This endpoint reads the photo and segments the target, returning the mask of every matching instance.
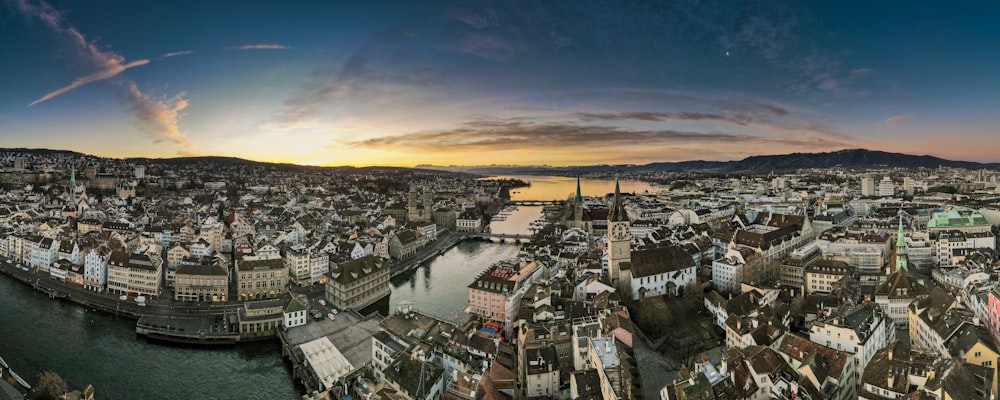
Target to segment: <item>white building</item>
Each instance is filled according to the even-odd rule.
[[[84,288],[89,290],[100,291],[104,291],[107,283],[108,263],[111,252],[107,247],[102,246],[97,248],[92,248],[84,254]]]
[[[725,256],[712,262],[712,282],[717,291],[736,293],[740,292],[743,275],[743,271],[746,263],[743,252],[733,248],[729,248]]]
[[[683,291],[697,282],[697,267],[689,253],[679,246],[667,246],[636,251],[631,253],[630,269],[621,271],[621,276],[628,277],[629,286],[633,299],[637,300],[646,296],[670,295],[677,296],[681,295]]]
[[[307,307],[294,296],[293,296],[283,311],[283,327],[288,328],[305,325],[307,321],[306,316]]]
[[[887,175],[879,182],[878,187],[878,191],[877,195],[881,197],[890,197],[894,195],[895,191],[895,186],[888,175]]]
[[[866,197],[871,196],[875,196],[876,192],[875,183],[873,178],[869,176],[861,177],[861,192],[862,196]]]
[[[839,310],[822,321],[816,321],[810,329],[809,336],[810,341],[834,349],[853,354],[856,364],[856,380],[860,381],[865,367],[878,350],[888,345],[895,340],[895,326],[885,313],[877,305],[867,302],[853,308]]]

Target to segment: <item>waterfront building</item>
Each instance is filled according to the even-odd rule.
[[[107,290],[113,293],[143,295],[155,297],[159,295],[161,280],[161,269],[162,261],[158,258],[143,254],[131,254],[120,251],[112,251],[108,263],[108,273]]]
[[[514,317],[513,313],[516,297],[523,294],[522,288],[526,288],[539,279],[543,270],[537,262],[519,262],[503,261],[493,265],[482,273],[468,286],[469,292],[468,304],[465,311],[494,321],[508,323]]]
[[[282,325],[284,321],[284,309],[286,304],[284,300],[278,299],[272,299],[268,300],[246,301],[243,306],[238,308],[238,312],[239,330],[241,339],[255,339],[269,337],[273,336]]]
[[[415,254],[420,245],[417,235],[417,232],[409,229],[400,229],[391,234],[388,246],[389,255],[393,258],[399,260],[409,257]]]
[[[237,284],[239,299],[244,300],[275,298],[286,292],[286,286],[288,282],[288,270],[281,259],[260,259],[245,256],[241,259],[236,260]]]
[[[307,322],[307,313],[308,309],[305,304],[296,297],[292,296],[289,302],[285,307],[283,311],[283,323],[282,325],[285,329],[305,325]]]
[[[110,248],[103,246],[89,248],[84,251],[84,288],[90,290],[102,292],[106,287],[108,275],[108,266],[111,253]]]
[[[228,300],[228,273],[226,269],[217,265],[210,265],[196,264],[194,265],[182,265],[177,268],[174,287],[174,299],[180,301],[191,301],[224,302]]]
[[[389,295],[391,290],[389,281],[390,275],[389,266],[380,258],[373,255],[369,255],[358,259],[345,262],[332,268],[328,276],[329,278],[326,283],[326,300],[332,304],[343,309],[349,309],[360,310]]]
[[[456,227],[458,232],[481,232],[483,227],[482,223],[483,221],[482,215],[478,211],[478,209],[473,208],[462,212],[456,219]]]

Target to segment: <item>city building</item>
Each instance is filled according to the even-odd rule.
[[[286,291],[286,287],[289,280],[288,270],[281,259],[258,259],[258,258],[245,257],[236,260],[237,284],[238,299],[245,300],[276,298]]]
[[[326,300],[332,304],[343,309],[349,309],[360,310],[389,295],[391,290],[389,281],[390,275],[389,266],[380,258],[373,255],[369,255],[355,260],[350,260],[335,266],[330,270],[325,287],[326,293]]]
[[[176,270],[174,286],[174,299],[180,301],[219,302],[228,301],[229,277],[227,270],[223,267],[216,265],[194,264],[196,265],[181,265]]]

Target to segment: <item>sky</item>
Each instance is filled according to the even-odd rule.
[[[864,148],[984,162],[1000,162],[1000,23],[1000,3],[805,1],[423,1],[189,1],[148,2],[116,1],[0,0],[0,147],[36,147],[71,150],[108,157],[232,156],[262,161],[322,165],[475,165],[498,164],[562,165],[623,164],[693,160],[732,160],[754,155]]]

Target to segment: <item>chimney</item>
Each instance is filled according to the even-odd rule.
[[[935,378],[935,368],[932,366],[931,365],[928,369],[927,376],[927,380],[929,381]]]
[[[894,380],[894,376],[892,372],[889,372],[887,376],[887,388],[891,389],[892,387],[893,389]]]
[[[751,320],[752,328],[754,329],[758,328],[758,325],[759,323],[757,319],[753,319]]]
[[[736,326],[738,331],[741,331],[742,329],[742,325],[741,320],[737,320],[737,322]]]
[[[888,360],[891,361],[893,360],[893,353],[891,349],[890,350],[888,353]]]

